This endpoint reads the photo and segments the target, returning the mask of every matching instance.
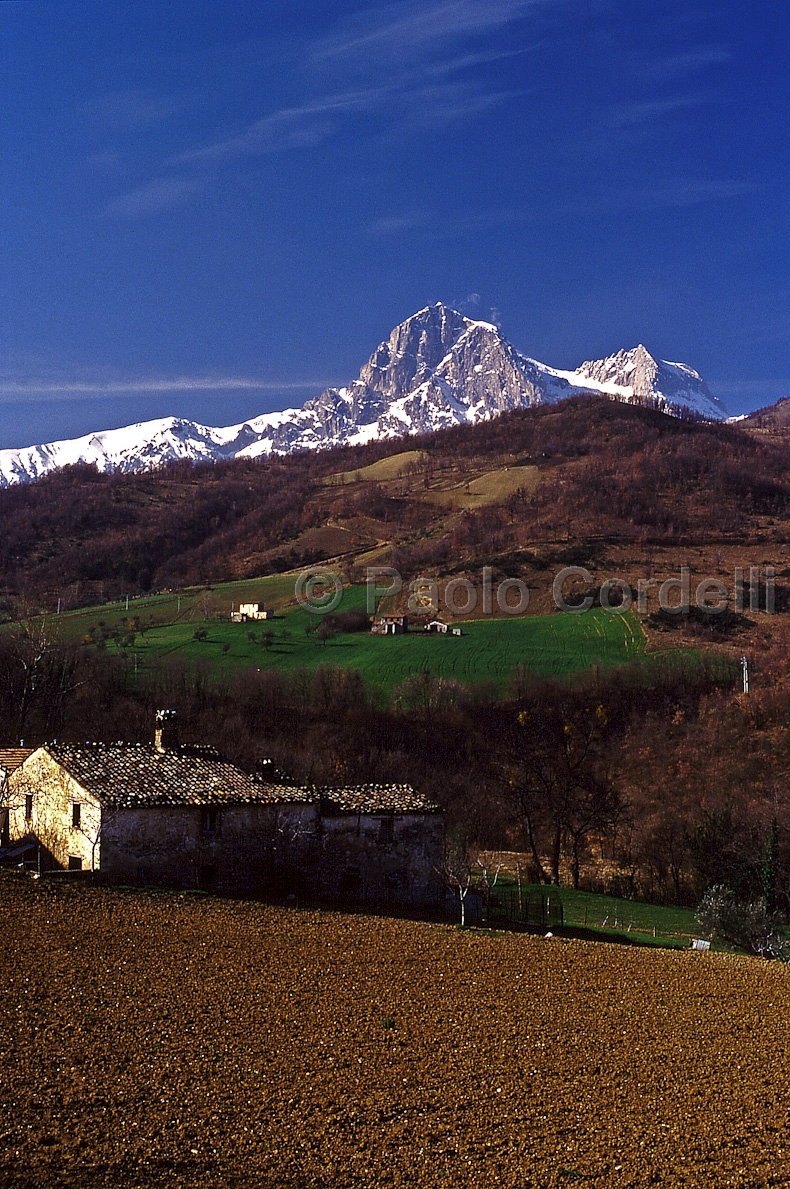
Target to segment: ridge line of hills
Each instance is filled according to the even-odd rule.
[[[175,460],[208,461],[257,458],[434,432],[460,424],[477,424],[512,410],[550,404],[580,394],[597,394],[670,412],[686,412],[719,421],[727,414],[699,374],[688,365],[655,359],[642,344],[601,360],[587,361],[573,372],[552,368],[517,351],[493,324],[470,319],[441,303],[426,307],[394,328],[347,387],[329,388],[300,408],[260,415],[235,426],[213,428],[184,418],[168,417],[62,441],[0,451],[0,487],[35,480],[57,468],[78,463],[93,463],[101,471],[141,472]]]
[[[528,581],[551,559],[626,557],[643,568],[660,554],[675,563],[690,550],[705,550],[707,573],[717,573],[719,553],[747,566],[768,558],[782,570],[790,537],[790,488],[785,438],[732,425],[675,417],[637,405],[581,396],[554,404],[514,410],[491,420],[424,435],[259,460],[247,458],[204,464],[176,460],[144,473],[101,472],[89,464],[66,467],[33,482],[0,490],[0,577],[9,619],[19,604],[47,607],[95,604],[120,595],[255,578],[338,557],[345,568],[368,564],[395,564],[406,576],[429,572],[445,578],[487,564]]]

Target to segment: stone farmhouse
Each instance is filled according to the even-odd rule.
[[[256,602],[254,603],[240,603],[238,611],[232,611],[230,617],[232,622],[241,623],[263,620],[274,619],[274,611],[271,609],[266,609],[263,604]]]
[[[31,755],[34,749],[19,747],[18,748],[0,749],[0,848],[7,848],[10,843],[10,824],[9,809],[7,803],[6,792],[10,775]],[[23,859],[33,846],[20,840],[14,848],[15,854],[11,857]]]
[[[451,627],[446,623],[438,619],[434,619],[427,622],[424,626],[423,630],[427,633],[431,634],[444,635],[450,634],[454,636],[462,636],[462,629],[459,627]]]
[[[404,615],[383,615],[373,621],[371,628],[371,632],[378,635],[399,634],[404,634],[408,632],[408,617]]]
[[[5,791],[6,845],[35,841],[44,867],[91,870],[107,882],[204,889],[235,895],[299,894],[319,901],[428,908],[442,900],[440,871],[444,849],[444,816],[440,808],[406,785],[366,785],[351,787],[302,787],[249,775],[207,746],[177,744],[168,734],[174,724],[160,714],[155,744],[46,744],[28,753],[7,777]]]

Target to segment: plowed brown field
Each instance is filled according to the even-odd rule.
[[[485,935],[422,923],[271,908],[253,903],[53,885],[0,879],[2,958],[0,991],[0,1183],[4,1186],[210,1187],[507,1186],[760,1186],[789,1184],[790,970],[778,965],[721,955],[666,952],[512,935]]]

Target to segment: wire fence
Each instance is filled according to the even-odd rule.
[[[562,927],[564,923],[564,911],[560,895],[555,891],[546,894],[530,892],[517,888],[494,888],[483,896],[482,911],[482,921],[493,927],[539,927],[543,928]]]

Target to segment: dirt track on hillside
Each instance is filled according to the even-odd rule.
[[[420,923],[303,912],[190,896],[55,887],[1,878],[0,1185],[4,1186],[151,1186],[350,1189],[362,1186],[623,1186],[761,1186],[790,1184],[788,1033],[790,1026],[790,969],[721,955],[664,952],[510,935],[483,935]]]

